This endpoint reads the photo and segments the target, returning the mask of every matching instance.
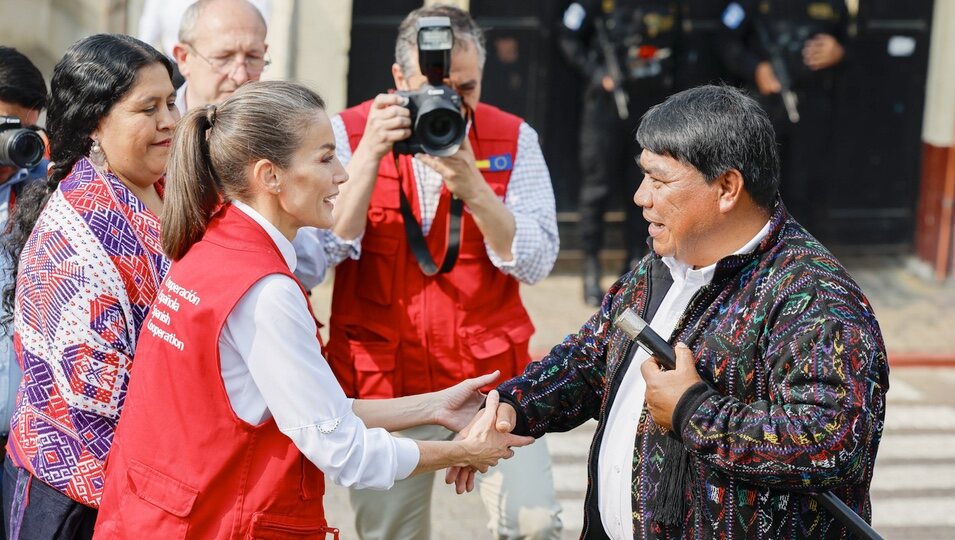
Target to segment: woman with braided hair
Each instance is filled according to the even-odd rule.
[[[24,374],[11,424],[3,484],[4,518],[10,538],[90,538],[103,491],[105,462],[124,400],[139,331],[169,264],[161,250],[159,217],[163,202],[163,177],[178,116],[169,60],[150,46],[129,36],[100,34],[76,42],[54,68],[47,122],[51,138],[52,167],[47,180],[26,191],[17,204],[6,249],[12,260],[19,260],[14,289],[5,291],[5,301],[14,308],[14,343]]]

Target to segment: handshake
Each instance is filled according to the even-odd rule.
[[[526,446],[534,442],[533,437],[510,434],[516,424],[516,412],[509,403],[500,403],[498,390],[492,390],[485,396],[478,390],[497,379],[498,372],[467,380],[435,394],[441,398],[437,411],[436,422],[458,433],[451,444],[459,445],[463,457],[447,469],[445,480],[448,485],[454,483],[458,494],[473,491],[476,472],[484,473],[501,459],[507,459],[514,456],[512,448]],[[483,400],[485,408],[479,408]]]

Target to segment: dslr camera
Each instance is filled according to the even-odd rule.
[[[23,169],[28,169],[37,165],[43,158],[45,144],[42,138],[35,129],[22,127],[19,118],[12,116],[0,116],[0,166],[11,166]]]
[[[406,108],[411,111],[412,133],[409,138],[395,143],[394,150],[397,154],[408,154],[423,153],[444,157],[452,155],[458,150],[466,134],[466,124],[460,110],[462,98],[442,81],[449,76],[451,55],[454,40],[450,19],[446,17],[422,17],[416,22],[419,67],[429,82],[416,91],[399,91],[398,94],[407,98]]]

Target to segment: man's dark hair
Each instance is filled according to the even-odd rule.
[[[47,103],[47,90],[42,74],[34,64],[24,55],[14,48],[4,46],[0,46],[0,101],[11,103],[30,109],[43,109]]]
[[[775,201],[779,185],[779,158],[775,134],[769,117],[756,101],[740,90],[729,86],[707,85],[679,92],[652,108],[644,115],[635,137],[642,148],[659,155],[665,155],[697,168],[710,183],[730,169],[736,169],[742,174],[745,189],[760,207],[771,209]]]

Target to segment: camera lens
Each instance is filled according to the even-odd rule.
[[[447,118],[440,116],[434,119],[429,127],[431,133],[435,139],[443,140],[451,134],[453,127],[451,122]]]
[[[20,168],[32,168],[43,159],[44,143],[39,134],[29,129],[15,129],[0,131],[0,165],[13,166]]]
[[[465,123],[458,109],[449,107],[445,102],[439,106],[419,115],[415,128],[415,132],[420,139],[422,146],[427,153],[439,156],[448,156],[454,154],[458,149],[465,134]]]
[[[460,114],[455,111],[450,111],[446,109],[440,109],[431,112],[420,120],[419,127],[422,137],[426,139],[429,146],[440,147],[453,143],[456,133],[455,124],[460,121]]]

